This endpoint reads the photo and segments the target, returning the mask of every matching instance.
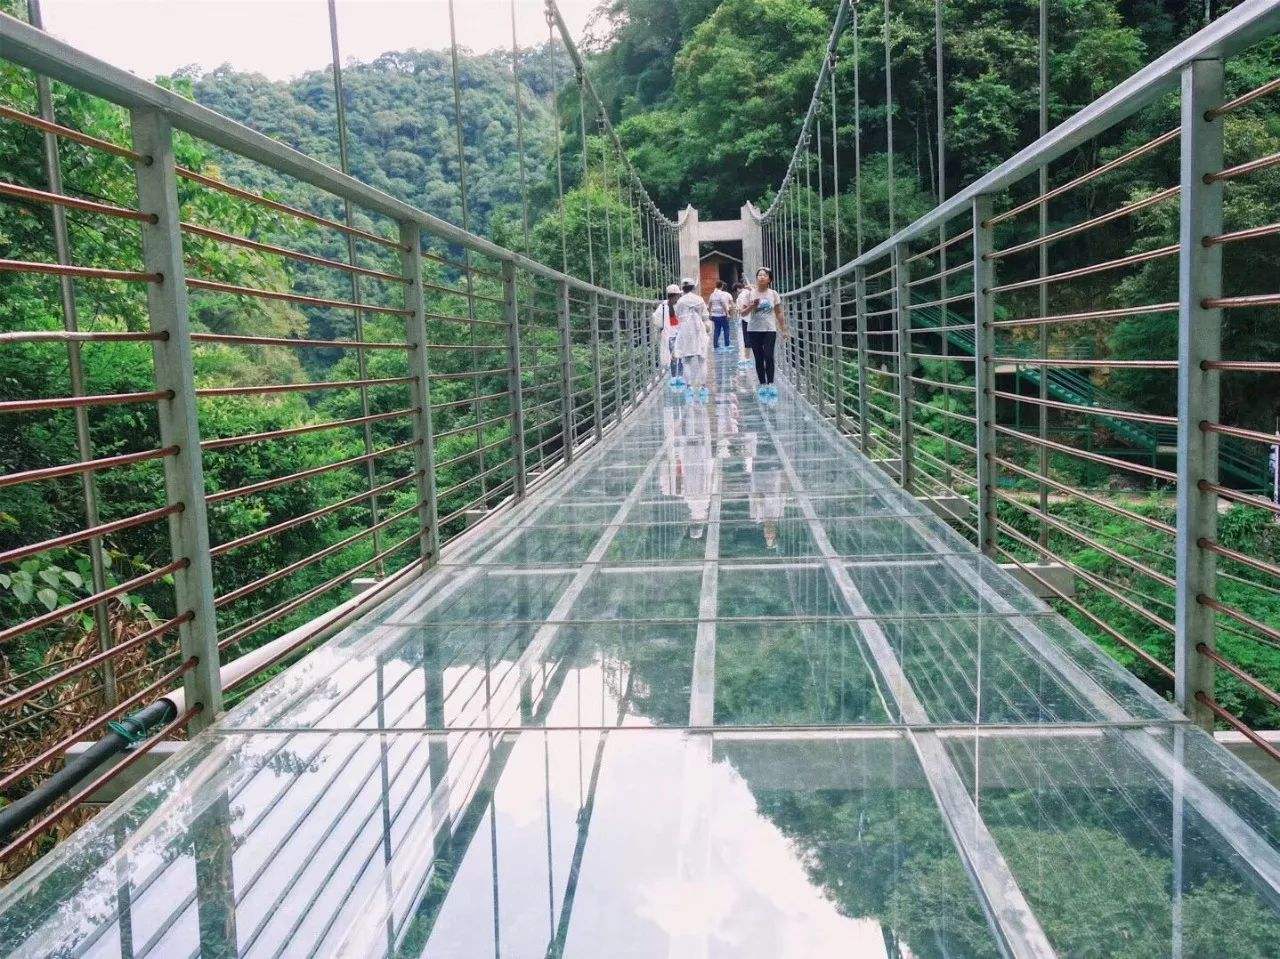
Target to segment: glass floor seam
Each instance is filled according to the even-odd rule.
[[[783,383],[779,402],[757,400],[754,379],[730,358],[712,368],[713,397],[704,405],[661,389],[564,470],[465,535],[436,566],[253,694],[11,885],[0,903],[0,952],[33,956],[824,956],[908,957],[1102,955],[1266,956],[1280,940],[1280,795],[890,479]]]

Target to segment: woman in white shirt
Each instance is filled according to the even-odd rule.
[[[674,347],[678,324],[678,320],[675,309],[676,303],[680,296],[680,287],[671,283],[666,290],[666,299],[658,304],[652,316],[653,325],[660,331],[660,354],[662,364],[669,365],[670,375],[670,384],[673,389],[683,387],[682,368]]]
[[[758,393],[762,398],[776,398],[778,394],[773,384],[775,371],[774,355],[778,333],[786,336],[787,332],[781,297],[772,287],[772,270],[761,266],[756,275],[756,286],[751,292],[746,305],[748,343],[755,357],[756,372],[760,385]]]
[[[676,302],[674,307],[677,323],[672,353],[682,363],[689,391],[695,391],[699,399],[705,401],[710,397],[705,382],[709,341],[709,320],[707,306],[701,296],[694,292],[694,282],[687,278],[682,281],[683,294]]]

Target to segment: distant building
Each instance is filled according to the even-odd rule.
[[[699,266],[700,294],[705,298],[714,290],[717,282],[723,280],[729,287],[742,276],[743,265],[741,260],[718,250],[713,250],[700,257]]]

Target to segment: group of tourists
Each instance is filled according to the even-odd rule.
[[[653,316],[654,325],[661,330],[662,362],[669,367],[671,389],[704,403],[709,397],[706,379],[710,352],[726,354],[736,351],[731,339],[732,316],[740,317],[742,334],[742,366],[750,368],[752,357],[759,386],[756,394],[763,400],[776,399],[778,394],[774,384],[776,343],[779,334],[788,335],[781,297],[772,287],[773,275],[769,268],[762,267],[756,273],[754,285],[737,284],[732,295],[721,280],[706,300],[695,291],[695,282],[689,277],[667,287],[665,300],[656,307]]]

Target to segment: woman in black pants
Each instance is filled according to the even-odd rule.
[[[779,332],[786,336],[787,332],[781,297],[772,287],[772,269],[761,267],[756,274],[756,284],[748,299],[746,312],[748,344],[754,355],[757,375],[760,385],[758,395],[762,398],[776,398],[778,394],[773,384],[775,369],[774,353]]]

